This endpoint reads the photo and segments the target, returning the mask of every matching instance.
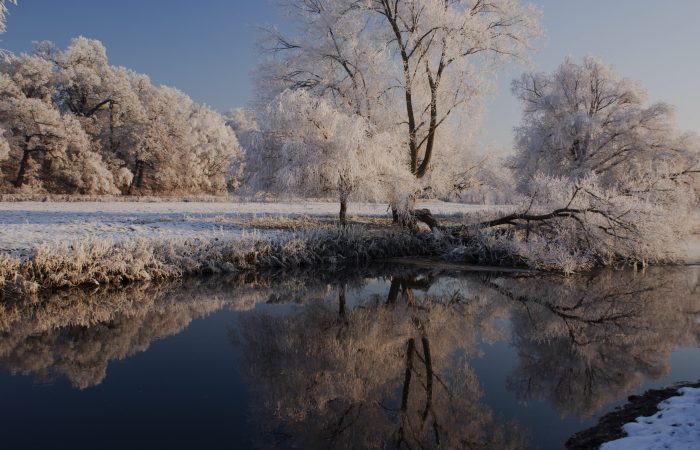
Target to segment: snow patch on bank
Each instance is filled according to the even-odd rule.
[[[669,398],[659,404],[657,413],[649,417],[640,417],[636,421],[624,425],[623,430],[627,433],[627,437],[606,443],[601,446],[601,450],[632,450],[645,449],[650,450],[659,449],[688,450],[700,448],[700,388],[682,388],[678,390],[681,395]]]

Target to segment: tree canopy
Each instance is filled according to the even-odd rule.
[[[237,172],[231,170],[243,156],[236,137],[221,115],[207,107],[196,104],[185,94],[173,88],[152,85],[147,76],[109,64],[105,47],[98,41],[80,37],[73,40],[64,52],[48,42],[39,42],[33,55],[6,55],[0,67],[0,129],[4,130],[0,147],[0,189],[6,192],[39,192],[93,194],[220,194],[237,185]]]

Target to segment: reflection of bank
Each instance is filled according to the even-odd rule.
[[[700,339],[698,268],[651,269],[644,273],[607,271],[582,277],[567,278],[524,275],[442,274],[438,271],[394,268],[367,269],[325,278],[320,275],[251,274],[168,285],[143,286],[113,293],[70,292],[40,301],[0,305],[0,366],[45,380],[63,376],[80,388],[102,383],[109,363],[146,350],[154,340],[180,332],[194,319],[226,307],[240,311],[240,328],[233,329],[248,387],[253,393],[252,420],[259,426],[262,436],[302,447],[312,435],[320,446],[331,439],[340,446],[423,445],[461,446],[465,443],[506,447],[522,445],[522,436],[507,425],[498,424],[481,400],[479,381],[468,360],[482,356],[480,341],[510,340],[518,352],[518,365],[509,378],[509,386],[522,400],[547,399],[563,414],[592,415],[609,402],[626,396],[646,377],[661,377],[668,371],[669,355],[678,346],[696,345]],[[503,318],[510,318],[511,328],[503,326]]]
[[[223,303],[215,297],[188,299],[187,290],[171,290],[174,286],[143,286],[139,288],[117,292],[96,298],[88,293],[76,291],[35,304],[26,305],[24,310],[4,306],[0,313],[0,365],[10,368],[13,373],[30,374],[44,381],[50,381],[59,377],[67,377],[74,386],[81,389],[100,384],[105,379],[108,365],[112,361],[124,359],[136,353],[146,351],[153,341],[182,331],[194,318],[206,315],[221,308]]]
[[[8,368],[12,373],[32,376],[45,382],[64,377],[74,386],[82,389],[100,384],[106,378],[108,364],[147,350],[153,341],[182,332],[194,319],[206,316],[225,307],[244,312],[263,302],[272,302],[282,291],[288,301],[322,297],[326,293],[327,285],[294,277],[280,278],[269,275],[242,273],[222,277],[161,284],[136,284],[129,288],[112,291],[88,291],[79,289],[54,292],[40,298],[14,302],[6,301],[0,302],[0,368]]]

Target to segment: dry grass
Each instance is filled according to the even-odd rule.
[[[263,230],[273,230],[296,231],[318,228],[325,226],[329,226],[333,225],[332,221],[328,218],[313,218],[307,215],[298,217],[280,216],[266,216],[247,218],[236,218],[227,219],[222,217],[221,221],[233,224],[243,228]]]
[[[442,254],[452,246],[451,238],[441,233],[426,233],[412,234],[398,229],[374,230],[354,226],[346,228],[322,228],[289,233],[276,238],[267,238],[254,235],[228,239],[191,239],[164,241],[133,240],[114,243],[94,240],[51,246],[38,246],[29,257],[24,260],[6,255],[0,256],[0,298],[22,297],[50,289],[83,286],[122,286],[137,282],[178,279],[191,275],[214,273],[230,273],[266,268],[316,267],[329,269],[348,264],[355,264],[383,258]]]

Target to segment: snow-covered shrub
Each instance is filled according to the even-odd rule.
[[[690,233],[692,225],[691,216],[692,194],[686,190],[674,190],[661,199],[657,195],[637,196],[611,188],[602,188],[597,176],[592,175],[577,181],[540,175],[529,180],[528,189],[532,194],[523,197],[518,212],[506,215],[486,223],[488,229],[480,231],[480,236],[487,245],[513,254],[532,267],[559,270],[569,273],[588,269],[595,265],[611,265],[622,262],[643,264],[673,262],[683,257],[683,237]],[[669,190],[674,186],[670,180]]]

